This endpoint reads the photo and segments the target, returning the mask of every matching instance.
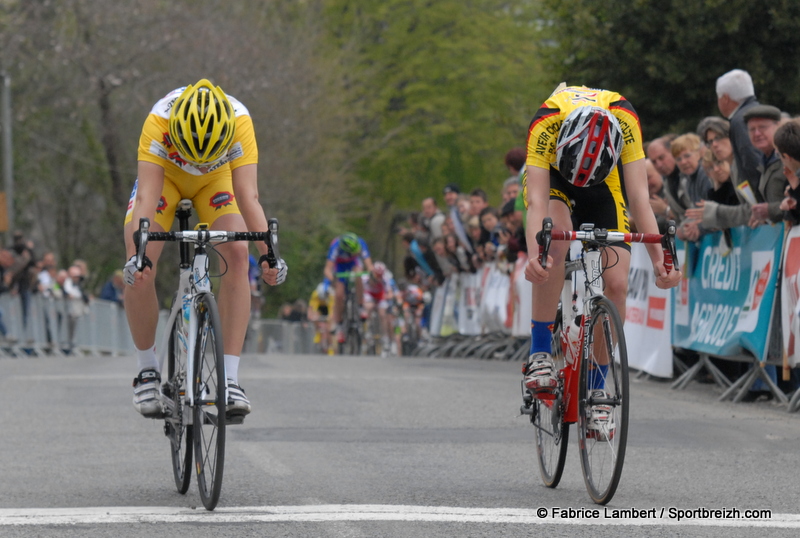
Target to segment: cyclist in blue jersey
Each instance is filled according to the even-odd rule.
[[[330,293],[331,283],[334,283],[334,292],[335,296],[333,317],[336,325],[337,339],[341,344],[344,340],[344,334],[342,330],[342,316],[345,304],[345,287],[347,282],[347,278],[336,278],[336,273],[352,271],[373,271],[373,266],[368,247],[365,241],[354,233],[348,232],[336,238],[331,242],[328,252],[326,263],[324,268],[323,295]],[[359,306],[363,308],[363,287],[360,277],[356,282],[356,295]]]

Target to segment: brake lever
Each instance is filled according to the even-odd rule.
[[[134,235],[134,241],[136,249],[136,269],[141,272],[147,264],[146,251],[148,240],[150,222],[148,218],[140,218],[139,225],[139,229]]]
[[[542,229],[537,233],[536,237],[539,247],[540,263],[543,268],[546,268],[547,259],[551,242],[551,234],[553,227],[552,219],[549,217],[544,217],[542,224]]]
[[[268,228],[269,232],[265,241],[268,247],[268,253],[259,261],[266,261],[271,269],[277,267],[277,262],[280,257],[278,246],[278,230],[279,228],[278,219],[274,218],[270,218],[268,221]]]
[[[675,242],[676,230],[676,224],[674,220],[670,220],[667,224],[667,229],[661,240],[662,248],[664,252],[664,265],[668,275],[673,269],[677,258],[677,254]]]

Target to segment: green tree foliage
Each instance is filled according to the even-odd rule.
[[[491,201],[498,202],[501,183],[507,176],[502,157],[510,147],[524,145],[527,124],[542,95],[538,59],[534,45],[529,2],[444,0],[368,0],[360,2],[333,0],[325,3],[326,26],[342,65],[341,85],[355,123],[351,136],[352,161],[365,193],[373,200],[402,208],[418,210],[421,198],[440,195],[442,186],[451,181],[461,185],[462,190],[479,186],[487,190]]]
[[[136,173],[137,145],[143,122],[153,104],[170,90],[207,77],[244,102],[253,116],[259,148],[259,196],[268,216],[280,218],[283,251],[292,275],[284,286],[269,289],[268,308],[276,309],[281,301],[307,295],[320,277],[325,248],[333,235],[342,228],[341,218],[354,204],[344,163],[343,139],[348,123],[341,120],[337,93],[329,91],[332,69],[316,59],[321,31],[315,4],[293,0],[255,0],[233,3],[216,0],[141,0],[137,2],[109,2],[105,0],[6,0],[0,12],[0,66],[12,77],[17,223],[36,243],[38,253],[54,250],[62,267],[81,257],[89,261],[93,288],[124,263],[122,220]],[[168,297],[172,284],[169,273],[176,249],[165,249],[159,282],[162,297]]]
[[[759,100],[795,112],[800,108],[800,73],[796,65],[800,49],[800,4],[794,0],[777,0],[765,3],[759,0],[632,0],[628,2],[600,2],[593,0],[543,0],[541,39],[550,45],[547,63],[553,82],[564,79],[571,84],[582,84],[619,91],[633,103],[641,117],[646,140],[668,131],[693,131],[701,117],[717,114],[715,86],[716,78],[734,68],[744,69],[752,75]]]

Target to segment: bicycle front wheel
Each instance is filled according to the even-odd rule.
[[[616,307],[608,298],[601,297],[595,300],[591,310],[590,325],[585,337],[589,339],[589,357],[583,357],[581,365],[579,399],[579,417],[578,425],[582,468],[586,487],[593,501],[599,504],[607,504],[615,493],[621,476],[626,448],[629,408],[629,379],[626,347],[622,322]]]
[[[172,466],[176,488],[181,495],[186,493],[191,482],[192,448],[193,437],[191,424],[186,425],[190,418],[185,402],[186,372],[185,356],[181,353],[182,347],[182,320],[179,314],[171,328],[169,346],[167,353],[167,380],[162,388],[165,397],[171,402],[167,407],[167,415],[165,419],[165,433],[170,441]]]
[[[195,345],[194,368],[194,447],[198,486],[202,502],[206,509],[213,510],[218,502],[221,489],[224,465],[226,421],[226,385],[221,327],[219,315],[215,299],[209,292],[198,297],[196,308],[198,323]]]
[[[554,400],[543,400],[532,398],[533,412],[531,416],[531,421],[536,430],[536,443],[540,474],[544,484],[548,487],[554,488],[559,484],[563,471],[568,447],[569,429],[569,424],[564,422],[564,403],[563,399],[564,389],[562,377]],[[556,369],[560,370],[564,365],[564,356],[561,344],[561,311],[559,307],[551,344],[552,354]]]

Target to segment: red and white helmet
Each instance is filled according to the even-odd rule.
[[[384,275],[386,271],[386,265],[382,262],[378,261],[373,264],[373,274],[374,274],[376,278],[382,278]]]
[[[563,177],[572,184],[579,187],[588,187],[602,183],[617,165],[622,149],[622,132],[617,119],[609,110],[593,106],[584,106],[576,109],[569,114],[562,124],[557,141],[556,154],[557,166]]]

